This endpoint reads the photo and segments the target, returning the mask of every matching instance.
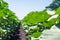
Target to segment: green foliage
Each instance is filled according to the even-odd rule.
[[[39,29],[39,27],[33,29],[34,31],[38,31]]]
[[[47,14],[46,10],[44,10],[40,12],[36,11],[37,12],[31,12],[25,17],[24,18],[22,21],[25,23],[30,24],[35,24],[39,22],[43,22],[49,18],[51,16]]]
[[[23,25],[27,25],[28,27],[27,28],[28,32],[26,33],[29,35],[26,35],[30,38],[32,37],[36,37],[36,38],[40,36],[43,30],[48,29],[52,28],[50,27],[56,24],[56,20],[59,24],[60,20],[60,16],[59,16],[56,18],[54,18],[48,21],[48,20],[51,16],[55,16],[54,15],[50,15],[45,11],[47,10],[42,10],[44,11],[41,11],[37,12],[39,11],[34,12],[30,12],[28,15],[23,18],[22,23],[26,23]],[[60,8],[58,8],[56,12],[56,14],[59,14],[60,12],[59,13]],[[36,26],[38,27],[34,28],[32,27]],[[32,28],[34,29],[30,29],[31,26]],[[39,32],[40,32],[40,33],[39,34]]]
[[[2,30],[4,29],[0,28],[0,34],[4,31]]]
[[[31,36],[36,38],[40,36],[41,34],[41,32],[36,32],[31,35]]]
[[[56,14],[59,14],[57,21],[58,22],[60,23],[60,6],[58,9],[57,7]]]
[[[52,25],[57,24],[55,22],[58,21],[58,23],[60,23],[60,16],[57,17],[58,17],[50,20],[50,21],[47,21],[52,16],[47,13],[46,10],[43,10],[43,11],[36,11],[35,12],[33,11],[28,14],[27,16],[24,17],[24,18],[22,19],[22,23],[24,24],[24,26],[27,25],[27,27],[24,28],[27,29],[29,31],[27,32],[27,36],[31,38],[31,37],[35,37],[35,38],[39,37],[42,34],[42,32],[45,29],[51,28]],[[1,40],[6,40],[7,36],[11,35],[14,31],[16,27],[18,26],[19,21],[18,18],[15,16],[15,13],[8,9],[8,3],[4,2],[3,0],[0,0],[0,38],[2,38]],[[60,7],[59,7],[60,5],[59,5],[60,3],[59,3],[59,0],[58,1],[56,0],[52,4],[50,4],[50,6],[48,8],[51,8],[53,10],[56,9],[57,7],[56,14],[59,14],[60,15]],[[37,25],[37,27],[36,28],[30,29],[31,26],[36,26]],[[56,4],[55,3],[58,3],[58,5],[56,6]],[[38,23],[41,23],[41,24],[38,24]],[[59,8],[57,8],[58,6]],[[57,2],[56,1],[57,1]]]
[[[60,6],[58,9],[57,7],[56,13],[59,14],[60,14]]]
[[[57,20],[55,17],[54,19],[52,19],[49,21],[43,23],[43,26],[49,28],[53,25],[54,25]]]
[[[6,1],[0,0],[0,38],[3,38],[0,40],[6,40],[7,37],[12,34],[18,25],[19,21],[17,17],[16,18],[15,13],[8,9],[8,3],[4,2]],[[5,32],[4,33],[4,31],[5,31]]]

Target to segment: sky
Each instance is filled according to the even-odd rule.
[[[13,13],[14,11],[16,15],[20,20],[24,18],[29,12],[34,11],[40,11],[44,9],[45,9],[45,7],[49,5],[52,1],[53,0],[3,0],[6,1],[9,5],[9,9],[13,11]]]

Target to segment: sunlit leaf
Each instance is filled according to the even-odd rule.
[[[41,34],[41,32],[36,32],[31,35],[31,36],[36,38],[40,36]]]

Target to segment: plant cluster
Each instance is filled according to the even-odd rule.
[[[28,30],[27,34],[30,39],[31,37],[36,37],[36,38],[39,37],[42,33],[43,30],[45,30],[45,29],[50,29],[52,25],[52,26],[60,23],[60,7],[56,9],[55,14],[52,15],[50,15],[47,13],[47,10],[40,11],[38,12],[38,11],[35,11],[35,12],[32,11],[32,12],[29,13],[29,14],[27,14],[27,16],[24,17],[23,19],[22,22],[25,27],[26,30]],[[59,15],[56,18],[52,18],[51,20],[50,18],[55,15]],[[34,28],[34,26],[38,26]],[[26,27],[25,25],[27,25]],[[56,22],[58,22],[56,23]],[[49,19],[50,19],[50,20]],[[32,28],[31,28],[32,27]]]
[[[8,4],[9,3],[4,2],[6,1],[0,0],[0,40],[6,40],[7,37],[12,34],[18,25],[19,21],[17,17],[16,18],[15,13],[10,10],[9,11]]]

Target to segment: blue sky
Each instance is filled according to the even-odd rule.
[[[16,16],[20,19],[24,18],[24,16],[26,16],[29,12],[34,11],[40,11],[44,9],[45,9],[45,7],[49,5],[52,1],[53,0],[6,0],[4,1],[8,2],[9,5],[9,9],[16,13]]]

